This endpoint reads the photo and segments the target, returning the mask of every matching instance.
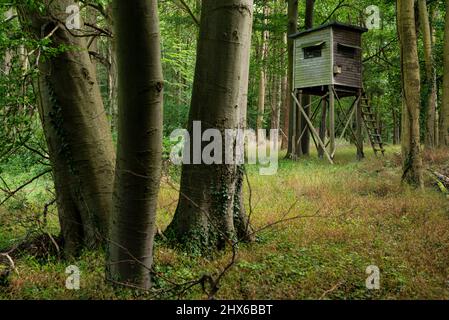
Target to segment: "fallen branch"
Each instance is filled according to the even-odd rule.
[[[7,260],[10,266],[10,269],[14,270],[16,273],[16,274],[20,276],[20,275],[15,265],[13,260],[9,254],[10,253],[0,253],[0,256],[5,257]]]
[[[437,179],[446,185],[449,186],[449,177],[446,176],[442,174],[435,171],[429,171],[437,178],[439,178]]]

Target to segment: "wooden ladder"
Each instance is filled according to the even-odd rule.
[[[370,104],[370,102],[364,91],[363,91],[361,99],[361,109],[363,121],[369,137],[371,145],[373,149],[376,157],[380,151],[384,156],[385,152],[384,145],[380,132],[380,131],[376,117]]]

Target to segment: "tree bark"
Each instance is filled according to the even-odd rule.
[[[131,3],[115,0],[113,4],[113,11],[117,49],[119,122],[117,159],[113,203],[114,207],[111,225],[111,239],[108,252],[108,275],[111,280],[133,285],[147,290],[151,285],[150,271],[153,258],[153,242],[156,229],[155,223],[162,164],[162,126],[163,84],[157,0],[136,0]]]
[[[201,121],[201,132],[209,129],[219,129],[222,137],[226,136],[224,130],[241,128],[246,120],[246,108],[248,75],[253,3],[252,0],[229,0],[223,1],[203,0],[201,23],[197,54],[197,59],[188,130],[193,140],[193,121]],[[173,220],[165,232],[168,238],[182,244],[191,250],[198,248],[202,250],[211,250],[223,248],[225,244],[239,236],[239,227],[248,236],[249,225],[244,221],[247,217],[242,214],[243,206],[241,194],[243,179],[242,167],[237,164],[205,164],[202,160],[200,164],[183,164],[181,181],[180,198]],[[191,144],[189,151],[192,159],[194,157]],[[202,144],[201,153],[206,145]],[[223,156],[227,150],[222,149]]]
[[[64,240],[64,248],[67,255],[76,255],[82,246],[92,248],[97,246],[107,238],[109,216],[110,218],[115,155],[110,130],[105,114],[99,88],[86,46],[85,39],[71,34],[62,26],[55,22],[54,17],[64,22],[66,18],[65,8],[74,1],[58,0],[46,2],[46,12],[39,12],[27,6],[19,6],[19,14],[23,27],[39,39],[51,34],[52,47],[57,48],[63,47],[76,49],[67,49],[57,55],[39,59],[39,77],[38,86],[39,90],[38,105],[51,160],[62,236]]]
[[[288,74],[284,71],[282,76],[281,89],[281,113],[283,114],[282,129],[283,130],[282,135],[282,142],[281,149],[288,149],[289,121],[289,100],[290,94],[288,86]],[[284,46],[287,46],[287,35],[288,34],[284,33],[283,40]],[[285,55],[281,55],[283,56],[282,65],[285,65],[286,60]]]
[[[115,52],[116,52],[116,41],[115,37],[111,37],[107,39],[108,61],[110,66],[108,72],[108,97],[109,109],[111,120],[111,125],[113,130],[116,129],[118,120],[117,119],[118,112],[117,99],[117,64]],[[112,10],[112,6],[110,3],[106,9],[107,17],[106,21],[110,30],[114,30],[114,20]]]
[[[399,126],[400,128],[398,121],[398,113],[394,108],[392,111],[393,129],[393,145],[398,145],[399,143]]]
[[[279,123],[280,117],[280,102],[279,98],[280,84],[279,77],[276,75],[274,75],[272,80],[271,89],[271,123],[270,128],[273,129],[279,129],[280,121]]]
[[[235,184],[236,188],[234,196],[233,210],[234,218],[234,226],[237,239],[247,242],[251,242],[255,240],[255,236],[248,216],[245,209],[243,188],[245,181],[245,169],[243,165],[237,166],[237,174]],[[240,93],[238,128],[243,130],[247,128],[247,118],[248,96],[250,56],[251,50],[251,31],[246,42],[245,40],[242,56],[242,71]],[[252,30],[252,16],[249,22],[248,30]],[[251,4],[251,10],[252,8],[252,1]]]
[[[443,85],[443,94],[441,107],[440,112],[439,138],[439,147],[449,147],[449,15],[446,11],[445,25],[444,38],[444,62]],[[449,8],[449,0],[446,0],[446,8]]]
[[[294,141],[295,132],[294,128],[295,124],[294,123],[296,120],[294,116],[295,112],[294,111],[296,107],[292,98],[290,94],[293,90],[292,86],[293,84],[293,79],[294,57],[293,55],[294,51],[294,43],[293,39],[288,38],[288,87],[287,92],[288,90],[289,120],[288,141],[288,145],[287,156],[290,157],[295,156],[291,153],[293,153],[296,141]],[[298,0],[288,0],[288,35],[292,35],[298,31]]]
[[[12,67],[13,52],[12,54],[11,50],[5,50],[5,53],[3,61],[3,71],[5,75],[9,75]],[[5,17],[5,20],[8,20],[12,18],[14,14],[14,12],[12,8],[9,9],[9,10],[4,13]]]
[[[321,100],[322,105],[321,108],[322,108],[320,120],[320,125],[319,136],[321,140],[325,143],[327,127],[327,118],[328,100],[329,99],[325,98]],[[324,156],[324,150],[320,145],[318,148],[318,156],[321,160]]]
[[[423,183],[422,162],[420,146],[420,128],[419,124],[420,102],[420,74],[415,23],[414,0],[398,0],[398,13],[400,29],[402,72],[403,100],[403,111],[405,123],[404,130],[407,130],[408,138],[402,140],[403,148],[403,181],[413,186],[422,187]]]
[[[305,155],[310,155],[310,132],[308,129],[307,123],[303,115],[301,115],[301,127],[300,134],[305,130],[304,134],[303,134],[301,142],[302,154]],[[313,28],[314,12],[313,14],[314,8],[314,4],[315,0],[306,0],[305,15],[305,26],[306,30]],[[310,104],[312,100],[312,97],[308,95],[302,95],[302,105],[305,107],[304,110],[309,118],[311,114],[311,108]]]
[[[263,129],[264,125],[264,121],[266,90],[267,77],[266,70],[266,62],[268,54],[268,48],[269,32],[267,28],[268,19],[267,18],[269,14],[269,8],[266,6],[263,11],[265,16],[264,21],[264,29],[262,32],[262,39],[260,47],[260,61],[261,65],[260,68],[259,81],[258,104],[258,109],[256,125],[256,130]]]
[[[436,73],[434,65],[432,42],[432,38],[430,22],[426,0],[419,0],[419,17],[423,39],[426,75],[424,83],[426,90],[425,89],[427,95],[425,108],[426,120],[425,146],[431,149],[435,147],[435,130],[436,108],[437,99],[436,82]]]

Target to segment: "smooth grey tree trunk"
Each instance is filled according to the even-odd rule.
[[[224,138],[224,130],[242,128],[246,122],[246,110],[250,45],[253,7],[253,0],[229,0],[223,1],[203,0],[199,42],[198,41],[197,60],[188,129],[192,138],[193,121],[201,121],[202,132],[209,128],[219,129]],[[208,165],[203,164],[184,164],[182,170],[180,197],[173,220],[165,232],[167,237],[190,248],[211,250],[223,248],[229,240],[233,240],[238,236],[245,239],[250,238],[249,226],[244,211],[242,192],[243,180],[242,167],[237,165],[215,164]]]
[[[156,229],[155,223],[162,164],[162,123],[163,89],[164,85],[162,73],[160,39],[157,0],[137,0],[130,2],[115,0],[113,4],[113,11],[117,53],[118,79],[118,103],[119,113],[117,159],[113,203],[113,213],[111,221],[111,233],[107,261],[107,275],[110,280],[116,283],[147,289],[151,287],[151,269],[153,257],[153,242]]]
[[[305,119],[303,115],[301,115],[301,133],[305,130],[304,134],[303,134],[301,142],[302,154],[305,155],[310,155],[310,132],[307,124]],[[314,4],[315,0],[306,0],[305,13],[305,26],[306,30],[313,28],[314,14]],[[312,100],[312,97],[308,95],[302,95],[302,106],[309,106],[305,110],[306,114],[310,119],[311,113],[311,108],[310,104]]]
[[[419,18],[421,27],[423,42],[425,62],[425,79],[424,83],[427,97],[426,98],[425,108],[426,120],[425,145],[426,148],[433,149],[436,145],[435,127],[437,103],[437,92],[436,71],[434,65],[431,24],[429,17],[426,0],[418,0],[419,8]]]
[[[290,91],[292,93],[294,60],[293,54],[294,48],[294,41],[288,37],[287,43],[288,41],[288,87],[287,91],[289,92],[288,96],[289,112],[289,117],[288,144],[287,157],[295,156],[291,153],[294,153],[296,141],[294,141],[295,132],[294,127],[294,123],[296,120],[294,115],[295,113],[294,111],[296,107],[293,100],[290,95]],[[288,0],[288,35],[292,35],[298,31],[298,0]]]
[[[64,241],[65,254],[69,256],[74,255],[84,246],[91,248],[96,247],[107,238],[108,224],[112,203],[112,193],[115,157],[110,129],[106,116],[99,88],[86,46],[85,38],[73,36],[62,24],[57,25],[53,17],[61,21],[66,19],[66,7],[75,2],[66,0],[46,1],[47,12],[32,11],[29,6],[19,6],[18,10],[22,26],[38,39],[48,36],[52,43],[52,47],[74,47],[54,56],[43,58],[43,52],[39,61],[38,106],[51,159],[61,230]]]
[[[420,127],[419,122],[420,100],[420,73],[415,22],[415,9],[413,0],[398,0],[399,33],[401,42],[401,57],[402,65],[401,69],[402,75],[403,103],[403,137],[402,141],[403,159],[403,181],[411,185],[418,187],[423,187],[423,170],[420,141]]]

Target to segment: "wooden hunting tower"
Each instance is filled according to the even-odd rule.
[[[318,27],[297,33],[288,37],[294,41],[293,91],[292,95],[298,108],[294,108],[293,119],[297,119],[295,128],[294,124],[295,141],[300,140],[308,128],[317,147],[321,154],[325,153],[328,158],[332,163],[335,153],[335,101],[336,99],[343,114],[337,117],[343,127],[342,138],[347,129],[351,131],[358,150],[358,158],[363,158],[363,148],[362,123],[363,119],[375,153],[379,151],[384,152],[379,130],[375,126],[374,115],[363,91],[362,76],[362,34],[368,31],[366,28],[333,22]],[[302,107],[300,96],[304,94],[321,97],[319,103],[313,114],[310,109],[314,103]],[[339,100],[346,97],[355,97],[350,110],[346,114],[343,111]],[[320,134],[314,129],[313,120],[322,105],[322,110]],[[308,123],[303,132],[298,132],[297,127],[301,121]],[[352,117],[356,112],[356,134],[352,129]],[[325,145],[326,131],[328,131],[329,141]],[[326,122],[330,126],[326,130]],[[329,151],[325,151],[329,145]]]

